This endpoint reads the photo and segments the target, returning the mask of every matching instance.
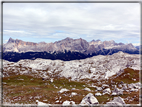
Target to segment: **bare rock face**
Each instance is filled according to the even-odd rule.
[[[87,48],[87,53],[91,53],[90,54],[94,52],[96,52],[97,49],[96,49],[94,45],[89,45],[88,50]]]
[[[113,97],[115,98],[111,101],[106,103],[107,106],[122,106],[126,104],[123,99],[124,98],[118,97]]]
[[[112,40],[110,41],[104,41],[103,44],[105,47],[110,46],[114,46],[115,44],[116,43]]]
[[[60,41],[55,42],[54,45],[56,45],[57,48],[58,46],[58,51],[67,50],[73,51],[77,51],[81,52],[87,50],[88,46],[89,48],[89,44],[86,40],[79,38],[81,39],[74,39],[67,37],[69,38],[66,38]]]
[[[80,104],[81,105],[89,105],[87,106],[91,105],[94,105],[99,104],[98,100],[96,99],[92,93],[90,93],[86,95],[82,100]]]

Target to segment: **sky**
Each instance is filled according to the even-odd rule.
[[[113,40],[118,43],[120,42],[125,43],[133,43],[133,45],[139,45],[140,43],[140,4],[138,3],[3,3],[3,43],[6,43],[10,37],[14,39],[20,39],[24,41],[36,42],[36,43],[44,41],[44,42],[48,43],[53,42],[64,39],[68,37],[75,39],[81,38],[84,39],[89,42],[94,39],[95,40],[99,39],[102,41],[108,41]]]

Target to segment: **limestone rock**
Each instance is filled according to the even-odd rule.
[[[112,95],[123,95],[123,90],[118,88],[115,88],[112,93]]]
[[[76,105],[74,101],[67,101],[67,100],[63,102],[62,105],[65,106],[72,105]]]
[[[107,89],[103,90],[103,95],[106,94],[110,94],[111,92],[110,88],[105,88]]]
[[[86,87],[86,88],[83,89],[87,91],[92,91],[90,89]]]
[[[62,93],[66,91],[70,91],[68,89],[64,88],[60,90],[59,93]]]
[[[125,85],[127,84],[123,85],[122,90],[126,91],[127,89],[127,85]]]
[[[103,94],[100,93],[96,93],[95,96],[101,96]]]
[[[124,98],[118,97],[113,97],[115,98],[111,101],[106,103],[107,106],[124,106],[122,105],[126,104],[123,99]]]
[[[86,95],[82,100],[80,104],[81,105],[94,105],[99,104],[98,100],[96,99],[92,93],[90,93]]]
[[[109,85],[105,84],[102,85],[103,90],[105,88],[109,88]]]
[[[103,89],[101,87],[97,87],[97,90],[100,91]]]

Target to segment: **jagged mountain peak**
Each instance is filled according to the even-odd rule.
[[[94,38],[91,42],[95,42]]]
[[[125,45],[127,46],[127,47],[132,49],[136,49],[133,45],[132,43],[129,43]]]
[[[75,40],[69,37],[65,37],[67,38],[57,41],[53,42],[56,44],[56,43],[69,42]]]
[[[83,40],[85,39],[79,38],[79,40]]]
[[[63,40],[74,40],[72,38],[68,37],[67,37]]]
[[[98,43],[102,42],[102,41],[98,39],[96,40],[92,39],[94,40],[90,41],[90,43]]]
[[[129,43],[126,45],[133,46],[133,44],[131,43]]]
[[[10,37],[7,43],[11,43],[15,42],[15,40]]]

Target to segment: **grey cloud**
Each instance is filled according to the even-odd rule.
[[[117,39],[119,34],[119,38],[123,38],[124,36],[128,37],[132,37],[130,32],[136,33],[134,34],[138,36],[140,31],[135,32],[135,30],[140,29],[140,4],[128,3],[115,4],[111,3],[78,3],[74,4],[74,3],[34,3],[35,4],[30,3],[28,4],[24,3],[18,4],[20,3],[11,4],[5,3],[4,6],[4,15],[3,13],[4,21],[4,25],[3,23],[4,30],[21,30],[29,33],[32,37],[37,36],[41,37],[62,38],[62,39],[67,36],[74,37],[74,38],[83,35],[84,38],[91,37],[96,37],[92,35],[98,35],[103,38],[109,38],[113,37]],[[63,33],[57,33],[56,30],[60,30],[65,32]],[[13,35],[9,32],[9,34],[7,31],[7,35]],[[26,36],[26,33],[25,35],[23,34],[22,36]]]

